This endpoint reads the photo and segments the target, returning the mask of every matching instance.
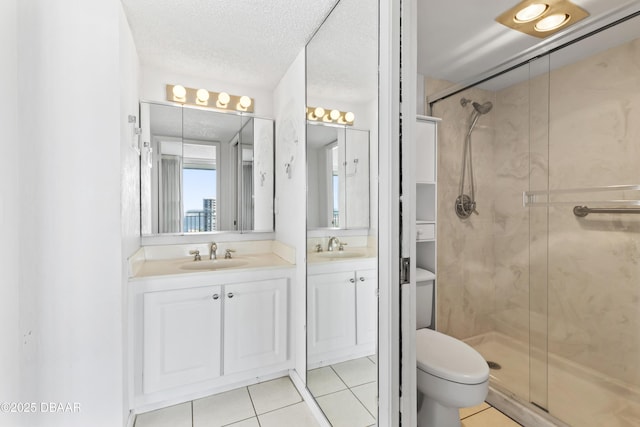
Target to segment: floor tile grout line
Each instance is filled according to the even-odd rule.
[[[491,406],[488,407],[483,409],[473,413],[473,414],[468,415],[460,419],[463,420],[472,417],[488,410],[494,408]]]
[[[260,426],[260,424],[257,415],[256,416],[250,417],[236,421],[233,422],[229,424],[226,424],[220,427],[227,427],[232,426],[235,424],[249,420],[253,418],[256,418],[257,421]]]
[[[247,387],[245,387],[249,396],[252,406],[252,407],[254,411],[255,417],[258,423],[258,426],[261,427],[261,425],[256,408],[254,403],[253,398],[251,395],[250,389],[247,385]]]
[[[339,374],[334,368],[334,364],[330,365],[329,366],[334,373],[335,373],[338,378],[345,386],[345,387],[349,388],[349,387],[343,379]]]
[[[377,417],[373,414],[372,414],[364,403],[359,398],[353,391],[350,387],[349,390],[353,395],[356,399],[368,413],[372,416],[374,420],[377,420]]]

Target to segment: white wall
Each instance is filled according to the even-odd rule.
[[[121,207],[122,229],[121,287],[122,299],[122,306],[123,367],[123,418],[128,417],[130,408],[129,401],[132,396],[132,390],[133,384],[129,384],[129,380],[132,376],[133,366],[129,362],[133,349],[129,347],[127,329],[128,321],[128,274],[127,257],[131,256],[140,246],[140,158],[137,151],[132,148],[138,143],[138,138],[133,136],[133,127],[140,127],[139,103],[139,60],[131,32],[121,4],[119,2],[119,38],[120,60],[120,145],[121,167]],[[136,116],[136,124],[130,124],[126,119],[130,115]]]
[[[276,239],[296,249],[296,277],[292,294],[292,306],[294,310],[294,326],[296,369],[301,377],[306,376],[306,338],[304,327],[306,320],[306,270],[305,266],[306,248],[306,217],[305,213],[306,189],[306,159],[305,76],[305,53],[303,49],[286,72],[274,92],[274,105],[276,124],[276,158],[275,162],[276,194],[275,208],[276,216]],[[290,178],[285,172],[284,164],[290,162],[294,157]]]
[[[168,70],[142,64],[142,76],[141,99],[152,101],[166,101],[166,84],[182,84],[183,86],[195,88],[204,88],[211,91],[219,92],[224,91],[234,95],[247,95],[255,100],[254,114],[261,117],[269,118],[273,118],[274,114],[273,96],[271,91],[246,85],[239,85],[235,83],[231,83],[218,80],[208,77],[187,75]]]
[[[68,0],[20,0],[18,7],[19,103],[20,187],[21,242],[20,265],[20,306],[23,373],[21,382],[25,390],[21,398],[31,402],[80,403],[81,412],[68,414],[35,413],[23,425],[36,426],[117,426],[122,424],[123,408],[122,250],[120,125],[122,121],[119,74],[119,1],[83,2]]]
[[[20,147],[18,143],[17,102],[17,0],[0,1],[0,50],[2,57],[0,68],[0,91],[3,95],[0,105],[0,126],[3,136],[0,145],[0,233],[2,240],[0,248],[0,332],[2,339],[0,347],[0,402],[20,401],[20,338],[18,302],[19,298],[19,261],[22,250],[19,237],[20,219],[18,208],[20,198],[18,186]],[[0,417],[0,425],[7,426],[18,425],[18,418],[2,413]]]

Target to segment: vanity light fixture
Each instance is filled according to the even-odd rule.
[[[231,98],[229,94],[225,92],[218,93],[216,105],[220,108],[226,108],[229,103]]]
[[[241,96],[238,105],[237,109],[239,110],[246,111],[247,108],[251,106],[252,102],[251,98],[247,96]]]
[[[168,101],[176,102],[184,104],[195,105],[224,110],[231,110],[254,113],[254,99],[248,96],[243,96],[231,95],[226,92],[213,92],[203,88],[198,89],[185,87],[181,85],[174,85],[166,84],[166,96]]]
[[[210,97],[210,92],[205,89],[198,89],[196,93],[196,103],[199,105],[208,105],[208,101]]]
[[[187,92],[185,87],[181,85],[174,85],[172,89],[173,98],[177,101],[180,102],[185,102],[186,100],[186,94]]]
[[[307,107],[307,119],[313,121],[320,121],[328,123],[333,123],[349,125],[353,125],[355,118],[354,112],[345,112],[335,109],[328,110],[321,107]]]
[[[508,10],[496,18],[496,21],[510,28],[538,38],[544,38],[550,36],[563,29],[588,17],[590,13],[568,0],[522,0],[519,4]]]

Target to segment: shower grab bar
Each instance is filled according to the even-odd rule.
[[[586,206],[575,206],[573,210],[574,215],[578,217],[586,217],[589,213],[606,214],[640,214],[640,208],[590,208]]]
[[[596,203],[602,205],[613,205],[636,206],[640,206],[640,200],[617,200],[595,201],[596,200],[584,201],[575,200],[571,201],[548,201],[549,196],[557,195],[579,193],[613,192],[628,191],[640,191],[640,185],[613,185],[608,186],[585,188],[560,189],[550,190],[535,190],[523,192],[523,207],[540,207],[562,205],[583,205],[587,203]],[[544,200],[537,201],[540,197]]]

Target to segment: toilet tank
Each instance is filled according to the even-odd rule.
[[[417,329],[430,327],[432,323],[432,317],[434,306],[433,302],[435,274],[430,271],[416,267],[416,325]]]

